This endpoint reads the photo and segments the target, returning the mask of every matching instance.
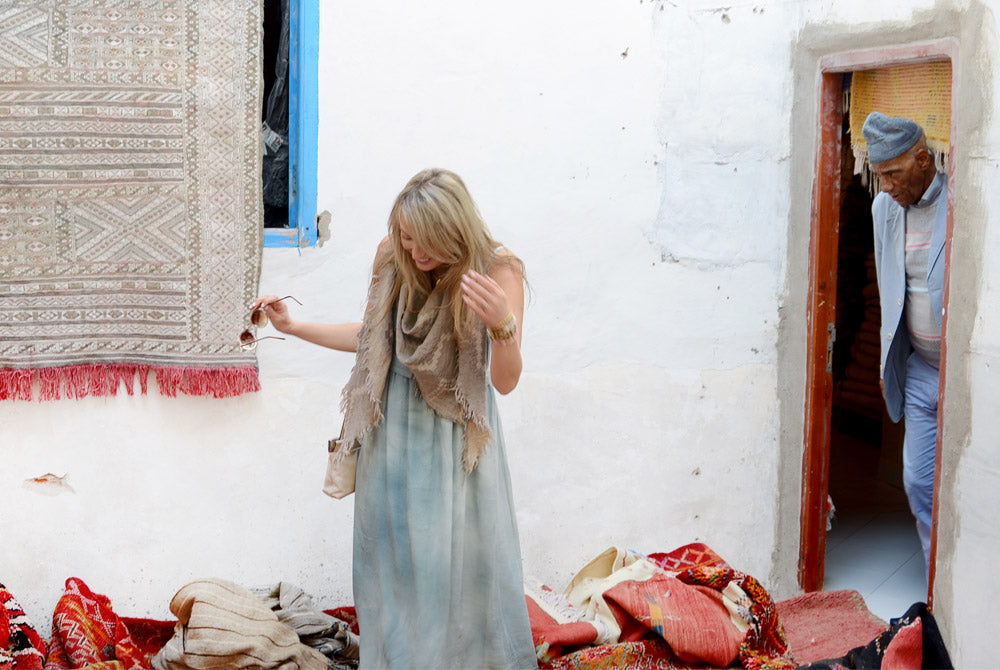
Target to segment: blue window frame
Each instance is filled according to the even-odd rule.
[[[264,247],[298,247],[315,245],[317,240],[316,208],[317,188],[318,81],[319,0],[289,0],[289,130],[289,224],[287,228],[265,228],[264,233]]]

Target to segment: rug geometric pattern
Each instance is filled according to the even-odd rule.
[[[0,377],[0,397],[25,397],[26,379],[39,369],[72,368],[75,375],[114,364],[184,371],[185,375],[231,376],[224,392],[209,377],[181,390],[227,395],[256,388],[256,357],[239,349],[238,338],[259,279],[261,245],[260,58],[260,0],[0,0]],[[232,374],[247,382],[233,385]]]

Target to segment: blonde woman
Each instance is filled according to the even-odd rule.
[[[256,300],[279,331],[337,350],[357,352],[355,367],[341,399],[345,415],[341,441],[347,451],[357,450],[353,584],[361,635],[362,668],[534,668],[536,662],[523,592],[520,552],[502,431],[493,392],[512,392],[520,379],[524,283],[522,262],[492,239],[462,179],[452,172],[433,168],[416,174],[399,194],[389,216],[389,233],[378,248],[364,322],[337,325],[301,323],[291,319],[286,304],[273,295]]]

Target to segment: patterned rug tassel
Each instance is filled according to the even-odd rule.
[[[190,395],[210,395],[217,398],[236,396],[242,393],[260,391],[260,384],[256,367],[221,368],[193,368],[153,367],[161,394],[172,397],[181,392]]]
[[[196,367],[182,368],[162,366],[145,366],[133,364],[96,364],[31,370],[11,369],[0,370],[0,400],[30,400],[34,397],[33,390],[34,381],[38,383],[38,399],[44,401],[66,399],[115,396],[123,386],[128,395],[135,395],[137,379],[139,393],[145,395],[148,390],[148,378],[150,371],[155,373],[160,394],[164,396],[175,397],[180,393],[221,398],[260,391],[260,383],[257,368],[252,366],[218,368]]]
[[[0,370],[0,400],[30,400],[32,388],[32,376],[30,371],[26,370],[10,369]]]

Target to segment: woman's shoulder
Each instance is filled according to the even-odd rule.
[[[524,273],[524,268],[523,261],[506,247],[500,246],[494,251],[494,255],[488,272],[495,280],[504,275],[522,277]]]
[[[393,249],[392,240],[390,235],[386,235],[379,243],[376,250],[375,259],[375,266],[377,267],[391,259],[393,255]]]
[[[492,274],[494,270],[501,270],[505,268],[509,268],[523,274],[524,272],[524,262],[514,254],[515,253],[506,247],[500,246],[493,250],[493,259],[490,265],[490,273]]]
[[[386,236],[379,244],[377,248],[372,266],[372,283],[378,282],[381,278],[391,275],[395,264],[393,247],[390,236]]]
[[[387,235],[382,238],[378,245],[376,255],[381,255],[392,251],[392,242],[391,235]]]

